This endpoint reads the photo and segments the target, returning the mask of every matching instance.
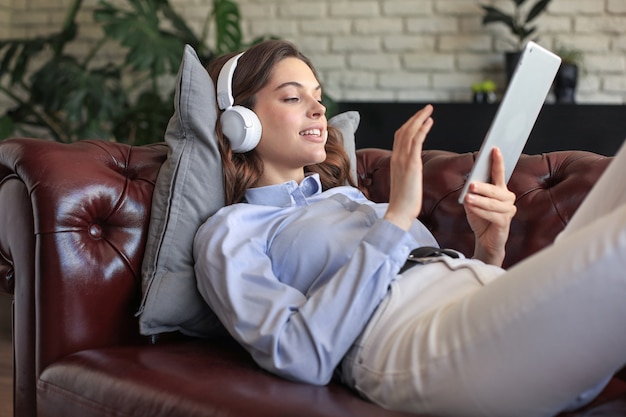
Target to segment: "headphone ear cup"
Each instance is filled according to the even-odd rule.
[[[231,106],[222,113],[220,120],[223,134],[227,137],[230,142],[233,152],[238,153],[245,153],[255,148],[258,144],[260,140],[262,132],[262,125],[256,114],[251,110],[242,106]]]

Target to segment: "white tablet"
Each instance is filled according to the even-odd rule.
[[[490,182],[491,176],[491,152],[494,147],[498,147],[501,151],[504,159],[505,171],[505,181],[508,182],[515,167],[550,89],[561,62],[560,57],[533,42],[528,42],[521,55],[506,91],[480,149],[476,160],[459,198],[459,203],[463,202],[471,182]]]

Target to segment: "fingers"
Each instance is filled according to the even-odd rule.
[[[421,127],[431,116],[434,110],[433,106],[429,104],[425,106],[408,119],[398,131],[404,131],[410,134],[411,133],[416,134]]]
[[[405,152],[409,153],[413,150],[415,145],[419,145],[421,152],[421,147],[434,122],[432,118],[433,109],[433,105],[428,105],[417,112],[402,125],[395,133],[393,149],[398,149],[399,152]]]
[[[472,211],[481,217],[487,219],[502,219],[502,214],[506,218],[515,214],[515,194],[508,190],[505,179],[505,174],[504,159],[501,152],[497,147],[492,150],[491,176],[493,184],[490,184],[478,182],[472,183],[466,201]]]
[[[473,183],[470,188],[471,192],[466,197],[465,205],[466,211],[472,212],[479,217],[490,222],[501,225],[508,224],[515,215],[517,210],[515,204],[515,194],[505,187],[482,183]]]
[[[391,158],[389,203],[385,218],[407,231],[421,210],[422,198],[422,166],[421,153],[423,143],[433,124],[432,113],[434,108],[429,104],[417,112],[396,131],[394,138],[394,143]]]
[[[497,189],[501,189],[508,193],[505,177],[505,169],[503,156],[499,148],[496,147],[492,149],[491,156],[491,180],[492,184],[490,184],[479,182],[470,183],[469,192],[466,196],[465,202],[471,202],[472,198],[471,194],[483,195],[491,198],[500,199],[507,199],[507,196],[498,196]],[[494,185],[497,188],[493,188]]]
[[[497,212],[500,205],[509,206],[515,202],[515,194],[509,190],[504,186],[482,183],[479,182],[470,184],[470,189],[466,200],[469,204],[487,209],[491,209]]]
[[[470,201],[475,204],[482,200],[484,204],[496,204],[496,202],[502,202],[507,205],[512,204],[515,200],[515,195],[508,190],[505,178],[505,172],[504,159],[500,150],[497,147],[492,150],[492,161],[491,168],[492,184],[477,182],[470,184]]]
[[[494,185],[499,186],[506,186],[505,177],[505,172],[504,159],[501,152],[499,148],[495,147],[492,151],[491,156],[491,177]]]
[[[468,208],[478,214],[482,213],[481,217],[485,217],[488,213],[504,214],[516,211],[515,210],[515,195],[511,192],[507,191],[506,193],[498,192],[500,193],[491,193],[487,192],[483,194],[474,193],[468,195],[467,204]]]

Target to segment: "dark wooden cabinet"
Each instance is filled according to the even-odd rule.
[[[531,154],[562,150],[586,150],[605,155],[614,155],[626,137],[626,105],[546,104],[543,108],[523,152]],[[498,104],[450,103],[433,103],[435,124],[425,144],[424,149],[438,149],[459,152],[469,152],[478,150],[493,118],[498,108]],[[337,105],[339,111],[356,110],[360,112],[361,122],[356,137],[356,148],[377,147],[391,149],[395,130],[400,126],[416,111],[426,103],[342,102]]]

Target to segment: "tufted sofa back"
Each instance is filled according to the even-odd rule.
[[[66,354],[87,348],[139,342],[137,322],[134,316],[141,294],[140,270],[148,225],[153,188],[158,171],[166,156],[167,148],[164,144],[136,147],[105,141],[82,141],[69,145],[37,139],[12,139],[0,142],[0,263],[1,285],[4,290],[15,295],[14,333],[16,373],[16,404],[35,404],[34,398],[21,398],[34,392],[35,377],[48,365]],[[54,294],[54,297],[39,297],[39,294]],[[70,334],[70,339],[57,337]]]
[[[0,289],[14,295],[15,321],[14,330],[16,407],[27,416],[34,413],[36,379],[43,368],[71,352],[110,346],[146,343],[139,335],[135,315],[141,296],[141,267],[151,206],[152,193],[159,168],[167,156],[167,147],[163,144],[134,147],[123,144],[96,140],[65,144],[35,139],[11,139],[0,143]],[[523,156],[510,182],[510,187],[518,196],[518,214],[514,220],[505,263],[510,265],[549,244],[569,219],[611,159],[591,153],[570,151],[533,156]],[[442,246],[453,247],[471,255],[474,241],[461,207],[457,202],[458,194],[473,163],[474,154],[458,154],[440,151],[424,151],[425,194],[421,219],[433,232]],[[371,199],[381,202],[388,200],[390,151],[378,149],[358,150],[358,169],[360,186]]]
[[[551,243],[568,222],[588,192],[612,158],[585,151],[562,151],[536,155],[522,155],[508,185],[517,197],[516,204],[518,211],[512,223],[504,266],[511,266]],[[445,151],[429,150],[423,152],[424,174],[424,194],[423,207],[419,218],[433,233],[442,247],[450,247],[461,251],[470,257],[473,253],[474,237],[465,218],[463,207],[457,202],[464,183],[473,165],[476,153],[459,154]],[[365,149],[359,151],[358,160],[359,184],[367,196],[374,201],[381,202],[389,201],[389,168],[391,151],[379,149]]]

